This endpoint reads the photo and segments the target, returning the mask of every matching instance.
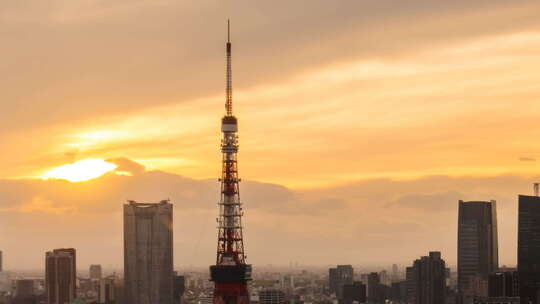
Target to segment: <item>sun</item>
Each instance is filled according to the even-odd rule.
[[[118,167],[114,164],[101,159],[88,159],[84,160],[81,160],[74,163],[63,165],[52,169],[46,172],[43,176],[44,179],[54,178],[55,179],[62,179],[67,180],[71,182],[80,182],[85,181],[99,177],[117,168]]]

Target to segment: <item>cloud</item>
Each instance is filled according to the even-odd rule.
[[[528,193],[534,180],[515,176],[475,177],[459,177],[435,176],[412,180],[373,179],[325,189],[294,190],[280,185],[250,181],[241,182],[241,199],[244,204],[246,248],[253,264],[286,264],[292,260],[299,260],[306,264],[348,263],[368,265],[396,263],[405,264],[430,250],[441,250],[448,263],[455,263],[457,200],[497,200],[500,232],[501,264],[515,264],[515,240],[517,213],[516,197],[518,193]],[[174,205],[175,264],[179,266],[196,265],[209,265],[215,253],[215,220],[219,198],[219,183],[215,180],[197,180],[159,171],[139,171],[132,176],[109,174],[87,182],[73,183],[56,180],[0,180],[0,230],[5,254],[10,256],[10,268],[42,268],[42,253],[56,246],[72,246],[78,249],[81,265],[100,262],[110,268],[122,268],[122,205],[129,199],[144,202],[156,202],[169,198]],[[126,157],[122,162],[132,168],[142,167]],[[400,248],[400,255],[394,255],[395,248]]]
[[[124,172],[128,173],[132,175],[137,175],[143,173],[146,169],[144,166],[131,160],[127,158],[114,158],[112,159],[107,159],[108,162],[114,163],[117,167],[115,171]]]
[[[110,114],[118,114],[166,103],[182,103],[204,96],[212,96],[221,91],[222,73],[217,73],[222,65],[223,49],[215,41],[224,41],[225,16],[233,16],[233,41],[238,47],[235,69],[240,77],[235,79],[235,86],[242,89],[271,82],[334,63],[371,58],[391,57],[455,42],[512,31],[518,32],[539,26],[534,10],[539,7],[536,1],[523,1],[509,5],[507,1],[410,1],[399,3],[392,1],[345,1],[339,5],[326,1],[305,1],[281,3],[255,3],[251,1],[238,1],[234,6],[208,1],[192,3],[168,1],[137,1],[135,5],[122,0],[116,0],[106,4],[71,5],[61,1],[13,3],[21,1],[3,1],[0,5],[0,23],[6,32],[0,65],[10,71],[11,77],[0,84],[2,105],[10,114],[0,120],[1,130],[18,130],[57,123],[66,120],[79,122]],[[18,39],[29,33],[33,33],[33,39]],[[58,110],[47,112],[52,106]],[[34,111],[25,111],[30,106]],[[39,54],[33,52],[38,47]]]
[[[241,124],[242,177],[296,187],[330,186],[358,179],[382,177],[410,178],[434,174],[452,175],[517,173],[534,175],[533,168],[511,162],[524,143],[533,151],[537,144],[532,140],[538,99],[536,65],[540,51],[539,21],[535,13],[539,1],[400,1],[345,1],[337,5],[330,1],[263,3],[242,0],[231,6],[206,0],[196,4],[173,1],[135,1],[113,0],[106,4],[90,0],[78,5],[54,1],[43,3],[2,1],[0,17],[5,32],[0,67],[11,76],[1,83],[0,160],[0,178],[40,177],[44,170],[87,157],[106,159],[127,155],[151,170],[162,170],[201,179],[219,175],[217,152],[222,93],[224,23],[228,11],[233,19],[235,107]],[[508,144],[498,154],[488,150],[500,139]]]
[[[410,194],[402,196],[395,200],[385,205],[390,208],[405,208],[422,209],[426,211],[435,212],[444,212],[455,211],[457,206],[456,202],[464,197],[464,194],[457,192],[448,192],[444,193],[424,194]]]
[[[535,162],[536,160],[535,158],[527,157],[520,157],[519,159],[520,161],[531,162]]]
[[[64,215],[69,216],[77,211],[77,206],[56,206],[54,202],[47,200],[45,200],[39,197],[34,197],[31,202],[22,205],[16,210],[24,213],[48,213],[58,215]]]

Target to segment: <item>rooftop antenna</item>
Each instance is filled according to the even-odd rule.
[[[225,107],[227,116],[232,116],[232,73],[231,54],[230,31],[230,20],[228,20],[227,23],[227,34],[228,38],[226,46],[226,52],[227,56],[226,59],[227,63],[226,88],[226,103]]]
[[[539,196],[540,188],[540,183],[534,183],[534,195],[538,197]]]

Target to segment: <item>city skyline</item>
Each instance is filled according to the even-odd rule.
[[[350,2],[326,13],[327,4],[316,2],[303,27],[287,21],[303,10],[301,5],[292,5],[285,15],[262,4],[249,6],[237,17],[239,29],[232,33],[238,50],[235,65],[235,110],[241,118],[242,149],[239,155],[243,197],[246,202],[246,247],[252,264],[285,264],[297,260],[309,265],[348,264],[359,265],[406,264],[423,252],[440,251],[448,265],[456,265],[457,201],[492,200],[498,201],[500,265],[515,265],[517,248],[517,194],[532,194],[532,183],[538,181],[538,147],[534,128],[539,107],[535,65],[540,47],[540,24],[530,13],[540,5],[531,1],[509,4],[499,1],[488,3],[479,1],[434,5],[417,2],[392,6]],[[219,172],[219,122],[222,110],[220,44],[223,39],[223,17],[201,24],[188,15],[195,7],[185,3],[184,13],[171,1],[141,1],[136,5],[120,0],[108,7],[90,1],[85,4],[38,5],[32,8],[8,3],[0,20],[14,36],[41,24],[42,39],[13,40],[6,50],[18,68],[2,88],[6,96],[0,103],[5,110],[0,123],[0,157],[9,161],[0,162],[0,225],[5,269],[39,268],[46,248],[76,248],[81,266],[97,263],[109,267],[122,264],[121,206],[129,199],[146,202],[168,197],[175,206],[174,242],[176,266],[210,265],[213,259],[215,206]],[[303,48],[286,56],[274,51],[287,44]],[[357,18],[352,12],[361,8],[381,18]],[[39,70],[25,78],[38,66],[51,71],[49,64],[59,64],[46,79]],[[166,23],[179,19],[197,26],[197,37],[190,27]],[[43,47],[39,56],[24,50],[41,42]],[[263,12],[267,19],[255,20],[249,12]],[[119,34],[132,27],[136,40]],[[119,53],[129,46],[128,59],[121,61]],[[106,47],[100,46],[120,37],[121,44]],[[411,37],[400,45],[392,41],[400,37]],[[136,15],[141,22],[135,25],[127,17]],[[163,21],[152,23],[156,14],[163,14]],[[100,80],[103,75],[111,73],[110,83]],[[281,247],[266,249],[269,240]],[[481,23],[498,20],[486,28]],[[287,255],[280,254],[283,247],[288,248]],[[413,15],[415,21],[403,27]]]

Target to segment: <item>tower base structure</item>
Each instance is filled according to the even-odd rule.
[[[250,303],[247,285],[247,281],[251,280],[251,265],[243,264],[238,265],[215,265],[210,267],[211,279],[215,284],[213,299],[213,304],[248,304]]]

